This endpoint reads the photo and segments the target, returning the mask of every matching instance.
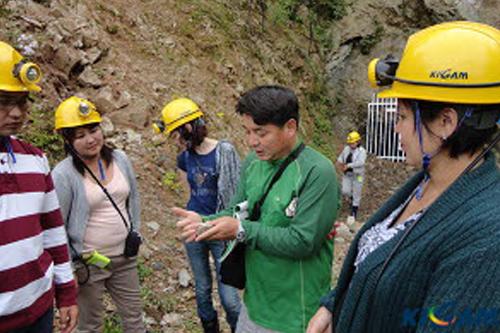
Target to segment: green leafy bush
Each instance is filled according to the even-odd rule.
[[[65,155],[63,147],[63,139],[54,131],[53,124],[53,111],[44,107],[35,100],[31,108],[28,118],[28,124],[19,135],[19,137],[26,141],[43,150],[47,155],[52,166],[53,165],[63,159]]]
[[[170,189],[176,192],[180,192],[182,187],[177,178],[177,173],[174,171],[168,171],[163,175],[162,180],[162,184],[169,188]]]

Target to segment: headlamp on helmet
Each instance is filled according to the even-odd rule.
[[[186,98],[178,98],[165,105],[161,112],[161,125],[159,122],[155,122],[152,127],[159,133],[164,132],[168,135],[178,128],[186,124],[203,116],[203,114],[199,107],[195,102],[190,99]]]
[[[166,129],[165,123],[161,120],[155,120],[152,125],[152,127],[155,133],[158,134],[163,133]]]
[[[91,102],[83,98],[72,96],[61,103],[57,108],[55,112],[55,129],[58,130],[64,128],[71,128],[93,124],[99,124],[102,120],[100,115],[97,111],[95,105]]]
[[[370,83],[372,87],[376,88],[378,86],[386,86],[390,85],[394,82],[395,78],[396,71],[399,65],[399,60],[391,55],[387,55],[385,59],[381,59],[377,58],[373,59],[369,64],[368,69],[368,78]]]
[[[14,66],[13,75],[21,81],[25,85],[29,88],[37,88],[35,85],[40,81],[42,76],[40,67],[34,63],[30,62],[24,59],[18,63]]]
[[[383,60],[373,60],[368,67],[368,78],[373,87],[391,84],[391,87],[379,93],[378,98],[400,98],[464,104],[498,104],[500,100],[500,67],[497,62],[500,57],[500,30],[487,25],[474,22],[458,21],[438,24],[419,31],[409,37],[399,63],[392,58],[388,57]]]
[[[91,112],[91,108],[88,103],[82,102],[79,105],[78,110],[81,117],[88,117]]]
[[[25,58],[9,44],[0,41],[0,91],[11,92],[37,92],[41,91],[41,87],[36,84],[41,81],[42,72],[39,66],[34,63],[29,61]]]

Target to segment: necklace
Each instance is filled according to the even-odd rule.
[[[194,153],[193,155],[192,153],[193,160],[195,161],[196,165],[196,169],[194,173],[194,180],[198,187],[204,184],[206,179],[208,175],[207,172],[204,172],[200,163],[198,159],[199,154]]]

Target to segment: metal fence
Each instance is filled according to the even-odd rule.
[[[382,159],[386,159],[391,161],[398,162],[405,160],[405,155],[401,148],[400,139],[398,134],[394,130],[397,118],[397,99],[393,98],[379,99],[374,95],[370,103],[368,103],[368,114],[366,134],[366,143],[368,152]]]

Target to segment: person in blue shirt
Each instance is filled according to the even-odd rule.
[[[232,144],[223,140],[218,141],[207,137],[208,131],[199,106],[191,100],[186,98],[180,98],[172,101],[165,106],[162,111],[162,120],[157,122],[152,126],[159,132],[164,132],[170,136],[182,150],[177,157],[177,165],[181,175],[187,182],[190,188],[190,196],[187,205],[187,210],[192,210],[202,215],[211,215],[226,207],[234,193],[239,180],[240,166],[240,160],[237,152]],[[227,321],[233,333],[235,331],[241,305],[239,295],[236,289],[222,283],[219,276],[220,264],[219,260],[224,250],[224,241],[203,241],[185,243],[188,258],[194,275],[198,315],[201,321],[205,333],[219,332],[219,326],[217,314],[212,301],[212,277],[209,259],[210,252],[214,259],[220,299],[226,313]]]

